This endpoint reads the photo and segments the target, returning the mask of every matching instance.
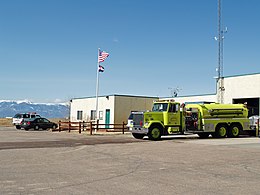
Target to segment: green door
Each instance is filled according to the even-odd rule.
[[[105,122],[106,126],[105,124],[105,128],[109,128],[110,120],[110,109],[106,109]]]

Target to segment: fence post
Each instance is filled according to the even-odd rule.
[[[59,129],[58,127],[60,133],[61,129],[61,121],[59,119]]]
[[[71,125],[71,121],[69,121],[69,131],[70,133]]]
[[[256,132],[256,137],[259,137],[259,119],[257,119]]]
[[[79,134],[81,134],[81,122],[79,122]]]
[[[124,135],[125,128],[125,124],[123,120],[123,125],[122,132]]]
[[[90,121],[90,135],[92,135],[92,129],[93,131],[92,125],[92,121]]]
[[[99,128],[99,120],[96,120],[96,125],[95,134],[98,130]]]
[[[82,131],[84,131],[85,126],[85,122],[83,120],[82,127]]]

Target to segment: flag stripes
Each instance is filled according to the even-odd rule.
[[[105,60],[109,55],[110,54],[104,51],[99,51],[98,60],[99,63],[102,62],[106,61]]]

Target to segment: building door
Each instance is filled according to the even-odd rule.
[[[106,109],[105,122],[106,126],[105,124],[105,128],[109,128],[110,120],[110,109]]]
[[[248,115],[249,117],[255,115],[259,115],[260,113],[259,105],[260,103],[260,98],[244,98],[242,99],[233,99],[233,103],[238,104],[236,103],[240,103],[242,104],[246,103],[248,110]]]

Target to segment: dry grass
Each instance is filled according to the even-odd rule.
[[[0,118],[0,126],[7,126],[5,127],[13,126],[12,123],[12,118]],[[57,123],[60,121],[70,121],[68,119],[60,118],[55,118],[51,119],[48,119],[51,121]]]
[[[0,118],[0,126],[12,126],[12,119],[10,118]]]

